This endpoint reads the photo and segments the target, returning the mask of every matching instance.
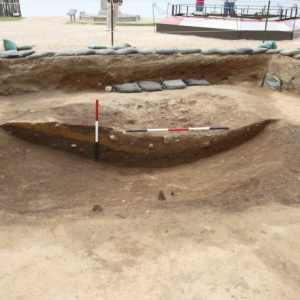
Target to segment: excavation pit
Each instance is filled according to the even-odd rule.
[[[0,79],[3,83],[0,87],[0,95],[16,99],[14,103],[24,103],[27,109],[23,107],[24,113],[13,113],[3,117],[2,127],[17,136],[35,143],[70,152],[77,153],[84,157],[90,158],[94,157],[94,109],[95,99],[100,99],[100,159],[128,165],[159,166],[167,166],[179,164],[210,156],[237,146],[255,137],[268,125],[280,118],[274,109],[270,111],[269,104],[272,99],[272,93],[259,87],[267,71],[273,73],[283,79],[283,90],[299,91],[297,61],[290,58],[267,54],[255,55],[170,55],[141,55],[97,57],[64,57],[44,58],[32,60],[28,59],[1,62],[6,72],[0,74]],[[184,79],[193,78],[205,78],[211,82],[213,86],[201,87],[189,87],[183,90],[136,94],[103,93],[103,88],[108,85],[145,80],[161,81],[178,78]],[[156,134],[126,133],[126,129],[144,128],[197,127],[202,126],[227,126],[231,129],[227,132],[219,131],[200,133],[174,133]],[[287,80],[287,73],[294,80]]]

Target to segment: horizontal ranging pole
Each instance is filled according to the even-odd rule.
[[[219,126],[213,126],[209,127],[200,127],[182,128],[167,128],[149,129],[132,129],[126,130],[127,133],[131,133],[154,132],[171,132],[190,131],[202,131],[221,130],[230,130],[230,128],[229,127]]]

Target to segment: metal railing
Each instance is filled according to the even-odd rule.
[[[291,19],[300,18],[300,9],[296,6],[289,7],[279,6],[272,6],[268,11],[268,6],[242,5],[235,5],[231,6],[223,5],[209,5],[199,6],[197,11],[197,6],[194,4],[176,4],[172,6],[172,16],[192,16],[207,17],[211,16],[216,17],[227,17],[227,16],[245,19],[266,19],[266,18],[274,20],[289,20]]]

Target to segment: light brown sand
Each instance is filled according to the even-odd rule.
[[[106,31],[106,27],[101,25],[85,24],[68,24],[68,18],[59,17],[55,18],[27,18],[23,20],[14,22],[1,22],[0,31],[0,38],[9,38],[14,40],[18,43],[34,44],[36,49],[46,49],[53,50],[79,48],[86,48],[88,43],[93,41],[101,43],[109,47],[110,43],[110,33]],[[240,40],[233,41],[208,38],[203,38],[191,36],[173,35],[155,33],[153,27],[126,27],[122,26],[117,28],[115,35],[115,44],[127,42],[137,47],[201,47],[218,46],[222,47],[237,46],[258,46],[260,41]],[[300,47],[300,39],[292,41],[282,41],[278,42],[279,48],[285,49],[290,48],[294,49]]]

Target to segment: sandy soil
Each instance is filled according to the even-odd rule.
[[[242,86],[225,86],[189,89],[184,92],[186,99],[205,97],[211,92],[216,95],[215,101],[223,94],[225,98],[229,95],[236,101],[243,97],[240,107],[248,108],[251,118],[256,110],[258,115],[281,118],[281,122],[268,128],[255,139],[229,151],[192,163],[163,169],[123,168],[104,163],[97,164],[87,159],[32,144],[14,137],[0,129],[0,185],[1,189],[0,284],[0,299],[130,299],[134,297],[141,299],[297,299],[300,289],[300,245],[298,238],[300,232],[299,147],[299,103],[293,94],[279,94],[246,85]],[[62,114],[62,108],[91,103],[99,93],[77,94],[57,94],[29,94],[25,96],[5,97],[0,98],[0,120],[5,123],[8,118],[27,118],[31,115],[41,116],[48,111],[48,115]],[[139,101],[144,104],[148,101],[155,103],[176,99],[176,91],[156,94],[144,94],[133,97],[127,94],[121,101],[116,94],[107,95],[106,108],[126,111],[128,104]],[[164,190],[167,201],[158,201],[158,190]],[[100,213],[91,212],[95,204],[101,205],[104,211]],[[138,114],[133,111],[131,118],[138,119]]]
[[[53,50],[86,48],[89,42],[98,42],[108,46],[110,45],[110,33],[105,30],[105,26],[88,24],[84,25],[78,24],[67,24],[68,18],[27,18],[17,22],[1,22],[0,31],[0,37],[13,39],[18,43],[34,44],[36,49],[46,49]],[[168,35],[155,33],[153,27],[118,27],[115,36],[115,43],[118,44],[127,42],[137,47],[203,47],[216,46],[223,47],[258,46],[261,42],[243,40],[231,41],[207,38],[177,35]],[[292,48],[293,49],[300,47],[300,39],[292,41],[282,41],[278,42],[279,48],[286,49]]]
[[[300,140],[300,112],[299,95],[290,93],[277,93],[260,89],[253,83],[239,81],[234,85],[224,85],[191,88],[187,90],[124,96],[94,91],[79,92],[47,91],[0,97],[0,125],[12,120],[43,121],[55,118],[75,122],[91,114],[88,124],[92,124],[94,118],[93,109],[85,109],[99,97],[106,101],[100,118],[108,124],[121,122],[122,126],[166,124],[177,125],[173,118],[191,126],[199,117],[207,122],[224,121],[233,126],[262,118],[280,119],[252,139],[235,148],[207,158],[166,168],[124,167],[102,161],[98,163],[80,156],[34,144],[13,136],[0,128],[0,300],[101,299],[204,299],[275,299],[298,299],[300,291]],[[19,42],[35,43],[39,49],[79,48],[96,39],[108,45],[108,34],[102,26],[64,24],[66,18],[48,19],[26,19],[20,22],[1,23],[0,35],[12,38]],[[137,46],[156,46],[179,46],[237,45],[243,42],[220,41],[200,38],[167,36],[154,34],[150,28],[129,28],[121,27],[117,36],[118,43],[129,42]],[[279,43],[281,47],[299,48],[299,41]],[[160,189],[166,194],[166,201],[157,200]],[[116,111],[122,113],[120,118],[110,116]],[[100,205],[104,211],[97,210],[92,211],[95,205]],[[246,41],[243,45],[257,45],[257,42]],[[72,112],[72,119],[68,120],[67,110]],[[208,113],[216,116],[211,119],[207,117]]]

